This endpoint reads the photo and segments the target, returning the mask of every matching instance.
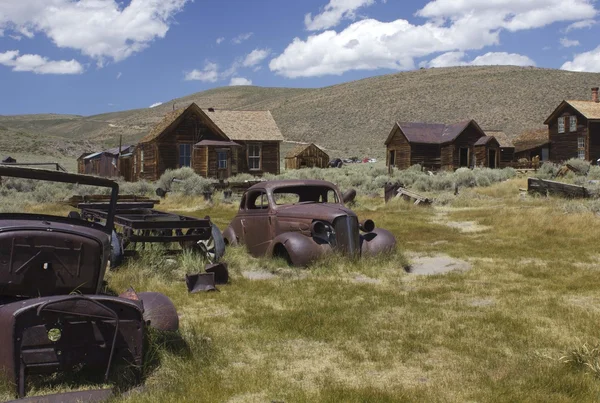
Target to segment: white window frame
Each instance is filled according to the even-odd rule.
[[[578,150],[578,158],[582,160],[585,160],[585,150]]]
[[[578,158],[584,160],[585,158],[586,138],[583,136],[579,136],[578,139]]]
[[[137,155],[134,154],[133,167],[133,172],[135,176],[137,173]]]
[[[178,156],[178,164],[179,168],[187,167],[191,167],[192,165],[192,144],[190,143],[179,143],[178,146],[179,155]],[[184,153],[186,150],[185,146],[189,147],[189,154],[186,159],[186,156],[185,153],[183,156],[184,160],[184,164],[182,164],[182,146],[184,146]],[[187,159],[189,159],[189,165],[185,164],[186,160]]]
[[[565,133],[565,117],[562,117],[562,116],[558,118],[558,133]]]
[[[248,167],[249,171],[260,171],[262,168],[262,143],[249,143],[247,146],[247,159]],[[251,165],[251,161],[255,161],[258,160],[257,167],[252,166],[255,164]],[[255,150],[258,150],[258,152],[254,153]]]
[[[576,132],[577,130],[577,117],[575,116],[570,116],[569,119],[569,128],[570,132]]]
[[[227,157],[227,150],[222,149],[218,149],[216,150],[217,156],[217,168],[220,170],[224,170],[228,169],[227,162],[228,158]],[[224,160],[219,159],[220,154],[223,154],[225,158],[224,159]],[[221,166],[221,162],[224,162],[223,166]]]
[[[140,173],[144,173],[144,150],[140,150]]]

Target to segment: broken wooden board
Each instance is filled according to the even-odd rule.
[[[593,196],[589,190],[582,186],[563,183],[554,181],[535,178],[528,178],[528,193],[536,193],[544,195],[557,195],[570,198],[588,198]]]
[[[418,194],[410,191],[404,188],[400,187],[397,192],[396,198],[400,197],[408,201],[414,201],[414,205],[430,205],[433,200]]]

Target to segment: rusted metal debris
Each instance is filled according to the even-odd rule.
[[[343,202],[346,204],[352,203],[355,200],[357,193],[355,189],[350,189],[343,193],[342,198]]]
[[[205,271],[208,273],[214,273],[214,279],[216,284],[221,285],[229,283],[229,276],[228,267],[227,263],[221,262],[214,264],[207,264],[205,267]]]
[[[215,278],[215,273],[202,273],[187,275],[185,279],[188,290],[188,292],[193,293],[213,291],[218,291],[216,287]]]
[[[335,185],[327,181],[309,180],[266,181],[253,186],[243,195],[238,213],[223,234],[228,245],[244,244],[252,255],[280,257],[297,266],[305,266],[322,255],[336,251],[351,256],[375,254],[393,250],[396,244],[395,238],[388,230],[373,227],[371,231],[361,233],[358,218],[355,213],[344,205],[344,198]],[[371,223],[362,229],[370,229]]]
[[[105,269],[111,256],[111,246],[117,209],[118,183],[107,179],[57,172],[0,166],[0,177],[13,177],[111,188],[111,197],[104,201],[103,220],[83,221],[78,214],[61,217],[42,214],[0,213],[0,347],[0,373],[17,385],[17,396],[23,397],[26,391],[27,377],[32,374],[73,371],[78,368],[85,367],[102,372],[106,382],[115,363],[126,363],[139,374],[143,365],[145,323],[166,330],[177,330],[178,317],[172,302],[164,295],[157,293],[139,293],[136,298],[125,298],[103,295]],[[66,401],[86,396],[86,400],[102,397],[104,392],[99,391],[86,395],[74,393],[48,397],[49,401]]]

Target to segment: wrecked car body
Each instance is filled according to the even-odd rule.
[[[336,252],[352,256],[371,255],[392,251],[396,243],[395,237],[387,230],[375,227],[374,221],[368,220],[359,223],[357,215],[343,204],[344,198],[336,186],[330,182],[318,180],[284,180],[258,183],[247,190],[243,196],[238,213],[223,234],[227,244],[231,245],[244,244],[253,256],[269,256],[282,257],[295,266],[305,266],[327,253]]]

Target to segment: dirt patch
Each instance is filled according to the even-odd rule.
[[[376,284],[381,284],[381,280],[377,279],[376,279],[359,274],[360,275],[356,275],[353,279],[353,282],[357,283]]]
[[[495,301],[492,299],[472,299],[468,304],[469,306],[476,307],[487,307],[495,305]]]
[[[419,275],[430,275],[443,274],[455,271],[467,271],[471,269],[471,264],[464,260],[456,259],[444,254],[439,254],[432,256],[426,256],[416,257],[412,259],[412,264],[407,269],[408,273]]]
[[[260,271],[256,270],[258,271],[243,271],[242,274],[243,277],[250,280],[270,280],[275,279],[278,277],[272,273],[265,271]]]
[[[474,221],[465,221],[457,222],[453,221],[449,221],[445,223],[449,227],[458,229],[464,233],[474,233],[486,231],[492,227],[480,225]]]

